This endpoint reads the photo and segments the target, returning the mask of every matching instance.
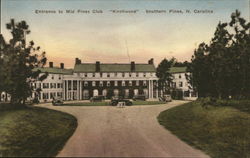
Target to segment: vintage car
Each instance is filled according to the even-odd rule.
[[[109,103],[113,106],[119,105],[117,104],[120,102],[122,102],[126,104],[124,105],[131,106],[132,105],[132,101],[128,100],[130,99],[125,99],[121,97],[114,96],[113,98],[112,96],[111,103]]]
[[[61,98],[53,98],[52,103],[52,105],[57,106],[58,105],[62,105],[63,103],[63,99]]]
[[[171,95],[163,95],[163,97],[159,97],[160,102],[161,101],[170,102],[172,101]]]

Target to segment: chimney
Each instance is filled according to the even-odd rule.
[[[60,68],[63,69],[64,69],[64,63],[60,63]]]
[[[81,64],[81,60],[79,58],[75,58],[75,65]]]
[[[100,62],[98,61],[96,61],[96,72],[100,72]]]
[[[52,68],[53,68],[53,62],[49,62],[49,67]]]
[[[135,71],[135,62],[133,60],[131,63],[131,71]]]
[[[152,58],[148,61],[148,65],[149,64],[153,65],[154,63],[154,59]]]

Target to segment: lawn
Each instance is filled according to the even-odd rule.
[[[250,116],[249,112],[245,112],[247,108],[247,104],[241,105],[245,102],[239,102],[233,101],[231,105],[230,102],[227,102],[227,106],[209,106],[206,108],[202,107],[199,101],[194,102],[185,104],[165,111],[161,112],[158,118],[159,123],[176,135],[181,139],[191,145],[197,148],[202,150],[209,155],[214,158],[250,158]]]
[[[77,122],[76,118],[71,115],[61,112],[47,109],[43,108],[33,107],[25,107],[17,109],[11,109],[1,108],[1,103],[0,106],[0,157],[15,157],[19,156],[26,157],[32,157],[36,156],[43,157],[48,157],[55,156],[63,147],[66,142],[69,138],[74,132],[77,126]]]
[[[109,106],[110,104],[110,102],[81,102],[77,103],[65,103],[61,106]],[[151,105],[162,104],[166,104],[166,102],[160,101],[133,101],[133,103],[132,101],[133,105]]]

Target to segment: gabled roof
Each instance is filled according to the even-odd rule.
[[[183,73],[187,72],[187,67],[171,67],[169,71],[171,73]]]
[[[100,72],[131,72],[131,64],[119,64],[116,63],[112,64],[100,64]],[[82,64],[76,64],[74,68],[74,72],[96,72],[96,64],[94,63],[84,63]],[[155,72],[156,70],[154,65],[152,64],[135,64],[135,71],[133,72]]]
[[[46,67],[42,68],[35,68],[34,71],[38,70],[38,69],[42,72],[47,72],[51,74],[63,74],[68,75],[73,74],[73,70],[71,69],[62,69],[58,67],[52,67],[54,68],[49,67]]]

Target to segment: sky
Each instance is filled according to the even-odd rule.
[[[25,20],[28,24],[31,31],[26,40],[33,40],[37,46],[41,46],[42,50],[44,50],[49,61],[53,61],[55,65],[59,65],[62,61],[68,69],[74,66],[74,61],[76,57],[80,58],[84,63],[92,63],[98,61],[102,63],[128,63],[131,61],[138,63],[146,63],[150,58],[154,58],[156,66],[162,59],[174,57],[179,61],[190,60],[193,53],[198,44],[204,42],[209,43],[219,22],[229,22],[231,13],[238,9],[241,13],[243,17],[249,21],[249,12],[250,4],[249,0],[152,0],[2,0],[1,17],[1,32],[7,41],[11,38],[9,31],[5,29],[5,25],[13,18],[17,21]],[[133,11],[137,13],[113,13],[112,10]],[[146,13],[146,10],[161,10],[166,13]],[[209,10],[209,13],[194,13],[194,10]],[[37,10],[42,11],[49,10],[56,13],[36,13]],[[77,10],[87,10],[91,13],[78,13]],[[66,13],[66,10],[74,10],[74,13]],[[103,13],[92,13],[93,10],[98,10]],[[60,14],[58,10],[64,11]],[[183,13],[178,13],[179,9]],[[187,9],[191,13],[186,13]],[[177,12],[169,12],[173,10]]]

